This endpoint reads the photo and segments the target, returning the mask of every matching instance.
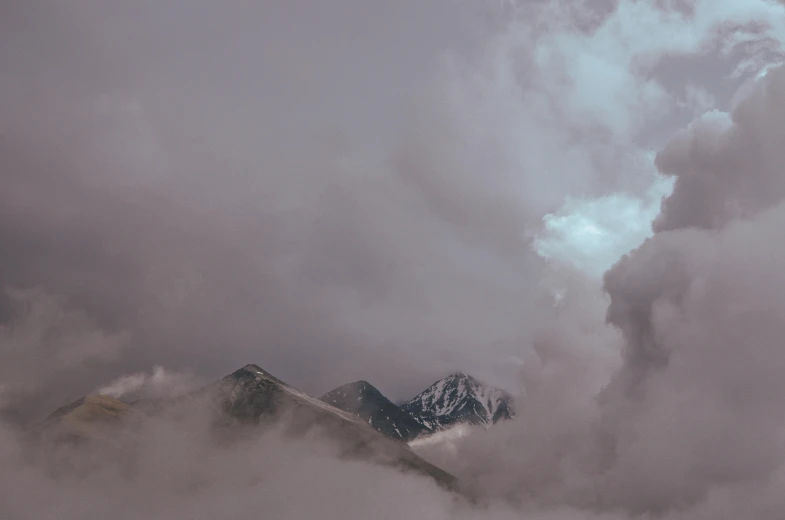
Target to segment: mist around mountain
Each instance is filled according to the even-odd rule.
[[[104,395],[90,395],[57,409],[31,431],[31,438],[42,445],[45,450],[68,443],[92,453],[93,449],[130,455],[150,422],[186,424],[199,418],[207,418],[210,442],[220,445],[278,430],[283,436],[315,442],[328,441],[341,459],[364,461],[428,477],[447,489],[456,490],[458,482],[454,477],[422,459],[410,450],[407,445],[381,433],[352,413],[348,413],[302,392],[278,379],[257,365],[250,364],[195,391],[173,398],[151,400],[144,399],[129,403]],[[412,429],[419,425],[410,420]]]
[[[292,520],[784,520],[785,513],[785,174],[785,4],[784,0],[318,1],[139,2],[28,0],[0,4],[0,520]],[[483,499],[477,507],[455,507],[456,498],[427,473],[396,462],[407,444],[383,436],[362,419],[329,412],[252,369],[201,392],[149,378],[132,397],[110,381],[161,365],[175,373],[217,379],[244,365],[251,354],[311,396],[362,377],[393,396],[428,374],[447,375],[455,365],[527,388],[516,400],[515,418],[487,428],[466,423],[431,434],[447,442],[410,447]],[[484,406],[436,396],[411,405],[467,414]],[[23,430],[47,412],[102,388],[117,389],[108,398],[89,396],[68,406],[35,432]]]

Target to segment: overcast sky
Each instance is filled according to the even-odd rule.
[[[394,2],[277,0],[208,2],[78,0],[67,2],[5,2],[0,9],[0,286],[7,291],[0,305],[5,407],[44,410],[91,392],[121,375],[152,371],[154,365],[211,379],[252,361],[307,392],[319,394],[348,381],[366,378],[393,399],[407,398],[450,371],[462,370],[517,392],[539,323],[555,317],[570,300],[601,327],[608,300],[601,290],[603,272],[647,237],[682,163],[670,153],[654,160],[676,132],[709,111],[701,121],[724,121],[749,83],[783,59],[784,5],[769,0],[481,2],[439,0]],[[670,210],[658,220],[660,229],[680,228],[685,218]],[[590,353],[606,360],[608,344]]]

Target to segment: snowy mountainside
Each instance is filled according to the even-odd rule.
[[[434,432],[459,423],[466,423],[489,426],[502,419],[508,419],[514,417],[513,398],[502,390],[485,384],[466,374],[458,372],[436,382],[400,407],[426,428]]]

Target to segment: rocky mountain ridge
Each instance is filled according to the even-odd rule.
[[[367,381],[359,381],[339,387],[323,395],[322,400],[347,412],[356,415],[387,436],[406,441],[460,424],[489,426],[503,419],[511,419],[514,415],[513,399],[508,393],[484,383],[462,372],[457,372],[437,381],[415,397],[400,405],[394,404]]]
[[[256,428],[278,425],[283,426],[285,435],[301,438],[319,437],[331,440],[338,449],[339,457],[364,460],[427,476],[448,489],[457,490],[458,482],[453,476],[420,458],[404,443],[382,434],[356,415],[346,412],[308,395],[276,378],[257,365],[250,364],[219,380],[188,394],[170,399],[145,400],[129,403],[104,395],[91,395],[56,410],[31,432],[36,440],[57,444],[65,441],[85,446],[95,445],[102,449],[126,450],[132,444],[118,440],[134,439],[134,428],[149,418],[177,421],[207,413],[216,435],[216,442],[230,442],[235,435],[252,435]]]
[[[366,381],[357,381],[337,388],[323,395],[320,399],[340,409],[355,415],[368,422],[369,425],[389,437],[404,441],[408,441],[413,439],[429,430],[408,413],[404,411],[388,399],[377,389]]]

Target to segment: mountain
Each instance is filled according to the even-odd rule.
[[[276,378],[253,363],[244,367],[199,391],[201,395],[213,399],[229,417],[240,422],[259,424],[276,422],[285,413],[289,434],[300,435],[318,428],[320,433],[337,442],[343,456],[349,458],[359,458],[430,476],[440,484],[450,489],[457,489],[458,479],[421,458],[411,451],[407,445],[383,435],[357,416],[339,409],[304,393]]]
[[[514,413],[512,397],[504,391],[485,384],[468,375],[458,372],[438,381],[409,401],[399,406],[390,401],[368,382],[359,381],[341,386],[323,395],[321,400],[360,418],[388,437],[409,442],[422,435],[435,432],[457,424],[489,425],[512,417]]]
[[[98,441],[97,446],[114,446],[124,451],[134,445],[135,426],[150,418],[186,419],[208,410],[215,411],[213,424],[216,442],[231,441],[235,435],[243,436],[273,425],[283,427],[285,434],[295,437],[309,437],[313,435],[333,441],[342,457],[370,461],[431,477],[439,484],[451,490],[457,490],[458,481],[455,477],[419,457],[406,444],[388,437],[371,427],[366,421],[310,396],[276,378],[256,365],[248,365],[229,375],[194,392],[176,398],[137,401],[131,404],[103,395],[88,396],[55,411],[35,430],[36,438],[58,441]]]
[[[514,416],[513,400],[511,396],[502,390],[486,385],[470,376],[459,372],[446,377],[436,382],[400,407],[426,428],[435,431],[460,423],[487,425],[495,423],[501,419],[508,419]]]
[[[357,381],[337,388],[323,395],[320,399],[325,402],[342,410],[358,416],[378,431],[391,438],[406,441],[412,440],[422,434],[430,431],[411,416],[408,412],[404,411],[388,399],[377,389],[366,381]]]
[[[83,441],[92,441],[113,442],[115,432],[124,426],[128,419],[135,416],[133,408],[127,404],[111,397],[103,395],[90,395],[62,407],[53,412],[39,425],[33,429],[33,433],[50,440],[78,442]]]

